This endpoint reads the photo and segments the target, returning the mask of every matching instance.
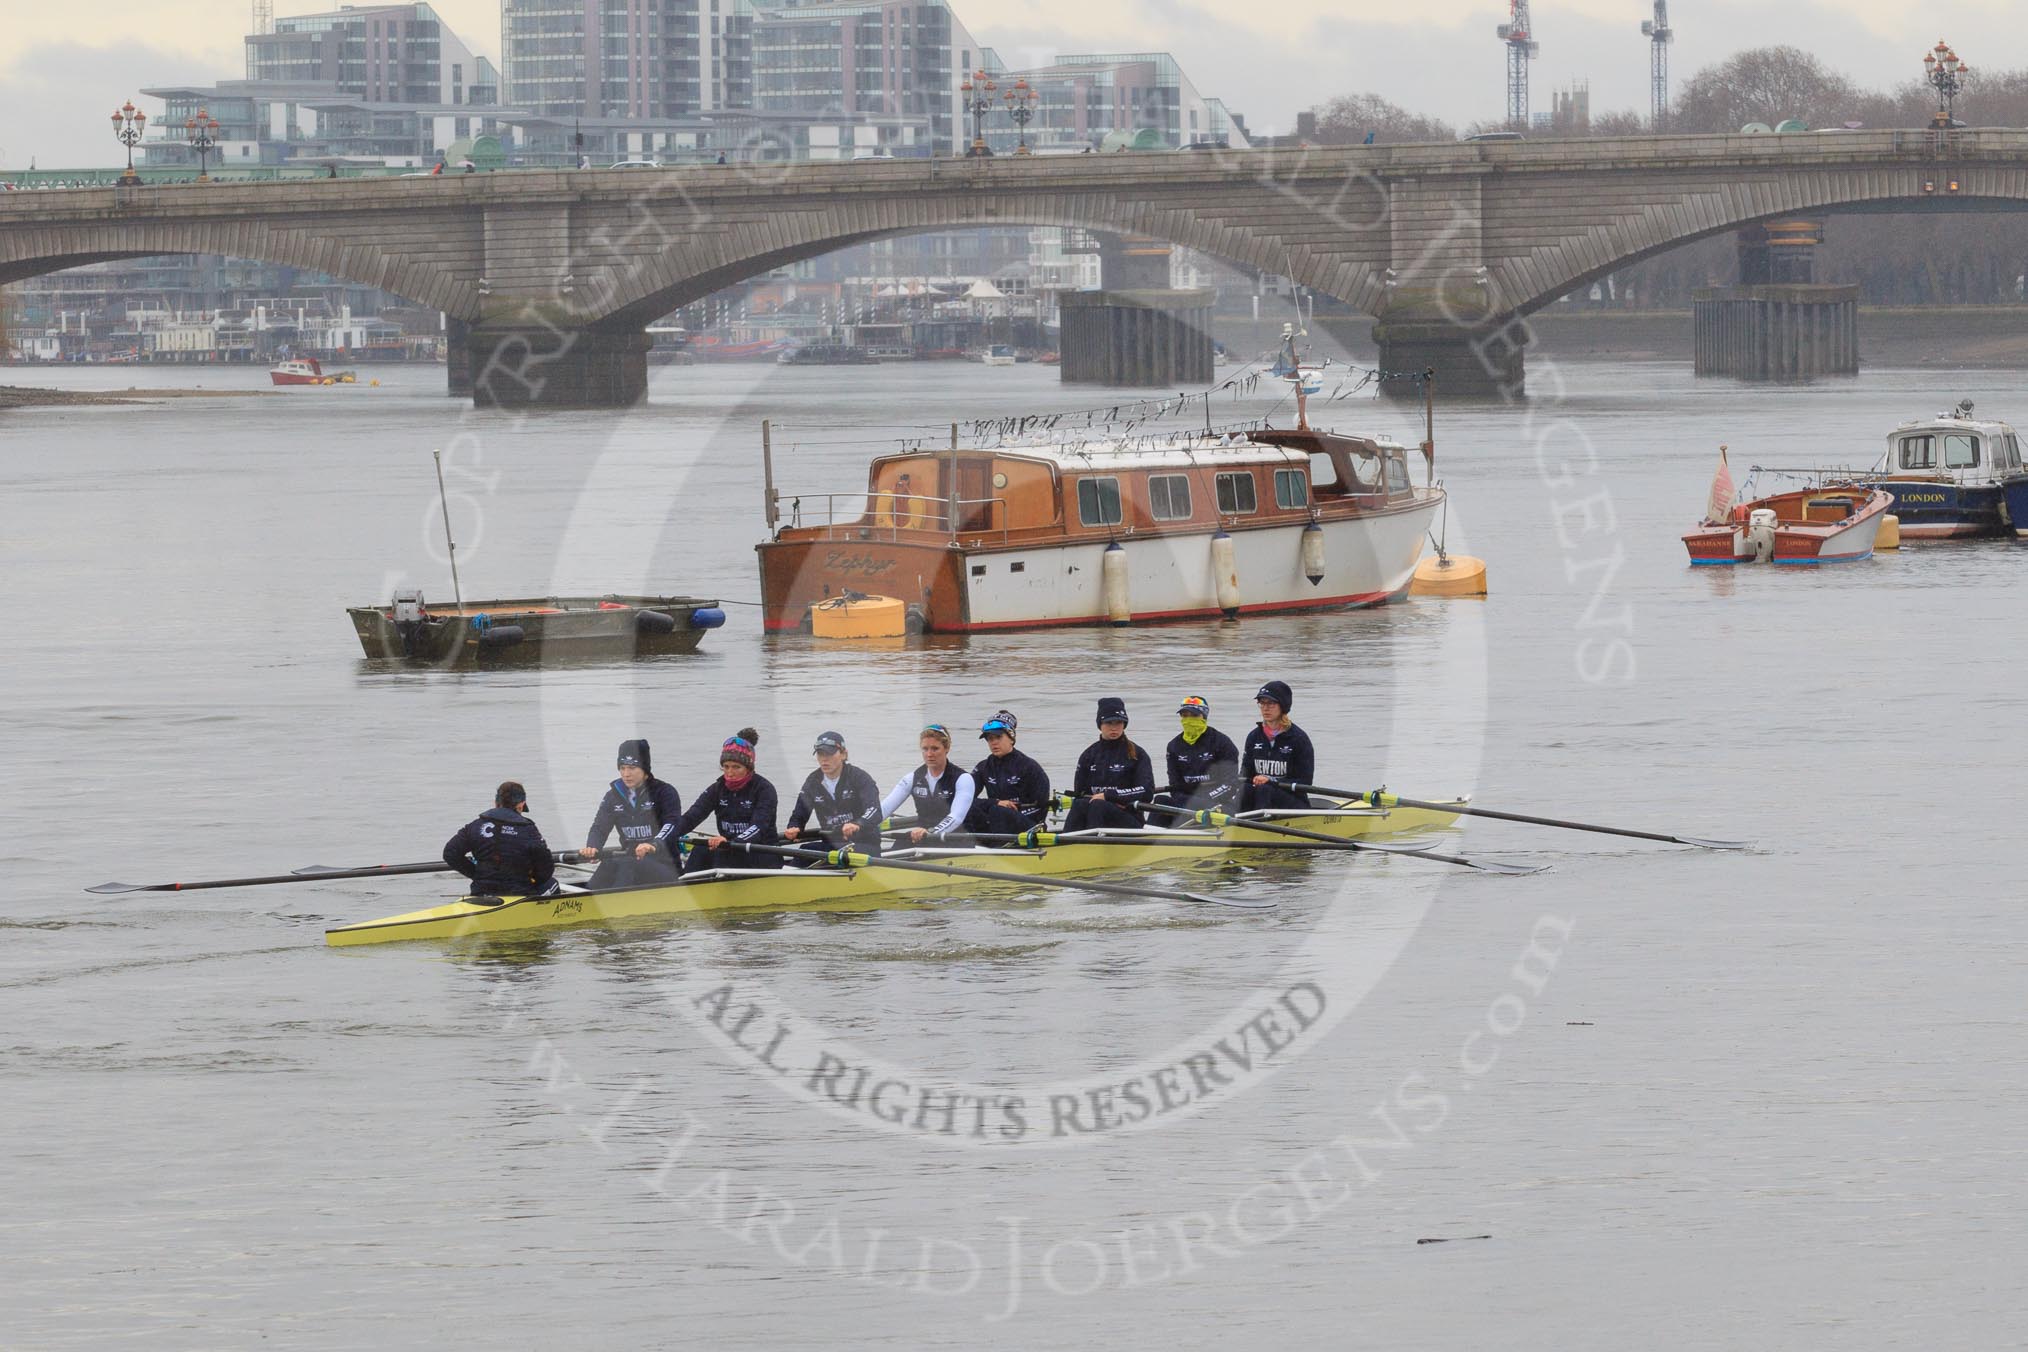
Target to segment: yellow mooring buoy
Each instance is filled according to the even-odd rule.
[[[907,634],[907,607],[901,599],[883,596],[849,593],[815,604],[811,610],[812,632],[815,637],[831,639],[868,639],[901,637]]]
[[[1883,516],[1874,547],[1876,551],[1899,550],[1901,542],[1900,522],[1897,515],[1890,513]]]
[[[1482,560],[1469,556],[1441,555],[1424,559],[1417,565],[1410,589],[1412,595],[1446,597],[1481,597],[1488,594],[1486,565]]]

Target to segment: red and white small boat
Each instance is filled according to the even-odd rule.
[[[1839,484],[1771,495],[1736,503],[1723,447],[1704,522],[1683,537],[1693,566],[1770,562],[1781,565],[1807,566],[1858,561],[1871,557],[1879,532],[1893,502],[1891,494],[1865,485]]]
[[[325,373],[315,358],[283,360],[269,371],[274,386],[327,385],[356,382],[356,373],[350,371]]]

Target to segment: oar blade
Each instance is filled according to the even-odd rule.
[[[1525,864],[1499,860],[1461,857],[1455,861],[1475,870],[1506,876],[1527,876],[1548,871],[1553,867],[1548,864]]]
[[[174,890],[174,888],[161,885],[144,885],[116,882],[108,882],[84,889],[87,893],[107,895],[164,890]]]
[[[1704,849],[1724,851],[1740,851],[1753,849],[1754,845],[1753,841],[1726,841],[1680,836],[1672,836],[1671,839],[1678,843]]]
[[[1244,910],[1262,910],[1273,909],[1278,904],[1272,899],[1225,898],[1190,892],[1180,892],[1172,895],[1190,902]]]

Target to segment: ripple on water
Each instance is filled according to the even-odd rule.
[[[16,1071],[38,1071],[117,1073],[167,1071],[202,1073],[235,1072],[263,1073],[304,1069],[308,1064],[296,1058],[230,1048],[161,1053],[146,1052],[127,1043],[38,1047],[19,1044],[0,1049],[0,1067]]]

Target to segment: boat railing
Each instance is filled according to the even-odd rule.
[[[850,493],[805,494],[789,498],[789,529],[820,529],[822,539],[898,540],[901,534],[935,533],[949,537],[997,535],[1003,544],[1009,536],[1007,501],[1004,497],[970,498],[942,498],[918,494],[862,491]]]

